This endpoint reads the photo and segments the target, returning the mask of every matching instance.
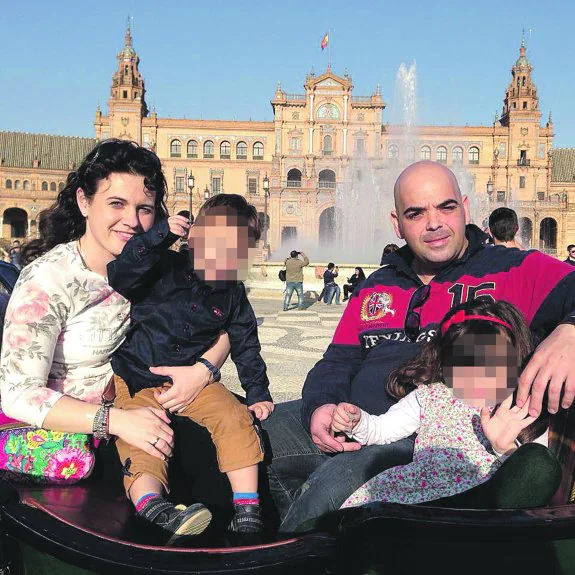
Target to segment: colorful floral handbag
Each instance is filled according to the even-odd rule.
[[[95,456],[91,435],[79,433],[66,433],[42,429],[11,419],[0,410],[0,477],[15,481],[29,483],[71,484],[89,476],[95,464]]]

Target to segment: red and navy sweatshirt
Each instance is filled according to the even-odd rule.
[[[412,295],[423,283],[410,267],[414,254],[407,245],[387,257],[383,266],[374,272],[355,290],[337,327],[332,341],[322,358],[308,374],[302,393],[302,421],[308,431],[313,410],[324,404],[337,404],[343,401],[352,403],[370,413],[378,415],[386,412],[396,400],[386,393],[386,382],[391,371],[407,361],[435,334],[441,321],[450,308],[475,298],[509,301],[522,311],[536,343],[542,341],[560,323],[575,324],[575,271],[573,267],[535,250],[525,251],[501,246],[487,247],[482,242],[485,236],[475,225],[468,225],[466,231],[469,246],[463,256],[445,267],[432,279],[429,298],[418,310],[421,317],[421,331],[416,342],[411,342],[404,333],[404,320]]]

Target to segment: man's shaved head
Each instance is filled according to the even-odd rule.
[[[433,276],[437,270],[454,260],[462,256],[467,244],[465,233],[465,226],[469,221],[466,197],[462,195],[456,178],[452,171],[443,165],[432,161],[420,161],[409,166],[399,175],[394,187],[395,210],[392,214],[392,221],[398,237],[405,239],[415,256],[414,266],[420,275]]]
[[[461,192],[456,177],[452,171],[442,164],[427,160],[423,160],[410,165],[403,170],[397,179],[394,186],[394,198],[396,209],[398,209],[398,199],[401,194],[402,187],[409,186],[414,180],[421,179],[427,180],[430,178],[437,180],[443,178],[453,186],[461,199]]]

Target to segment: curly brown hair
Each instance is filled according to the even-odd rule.
[[[388,394],[397,399],[401,399],[421,385],[426,385],[444,380],[443,367],[447,363],[453,364],[455,342],[464,334],[485,335],[502,335],[516,348],[519,374],[526,364],[533,350],[533,344],[530,332],[522,314],[514,305],[504,301],[495,302],[480,298],[452,308],[444,317],[435,336],[423,345],[416,355],[405,364],[392,372],[389,377],[386,389]],[[545,408],[540,417],[533,423],[522,431],[518,439],[523,443],[531,441],[542,434],[548,426],[549,415]],[[494,322],[473,319],[452,324],[441,334],[441,327],[459,311],[464,311],[468,315],[476,315],[493,317],[502,320],[511,326],[511,329]],[[460,358],[464,363],[467,358]]]

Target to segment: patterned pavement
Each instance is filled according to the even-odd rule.
[[[249,296],[258,320],[260,341],[262,346],[262,354],[267,366],[271,393],[276,403],[300,397],[305,377],[309,371],[322,356],[331,341],[334,332],[345,307],[345,303],[341,305],[306,302],[306,308],[301,311],[293,308],[286,312],[282,312],[282,302],[281,298],[269,299],[262,299]],[[222,369],[222,382],[232,390],[242,393],[235,366],[229,359]],[[298,301],[294,293],[293,302]]]

